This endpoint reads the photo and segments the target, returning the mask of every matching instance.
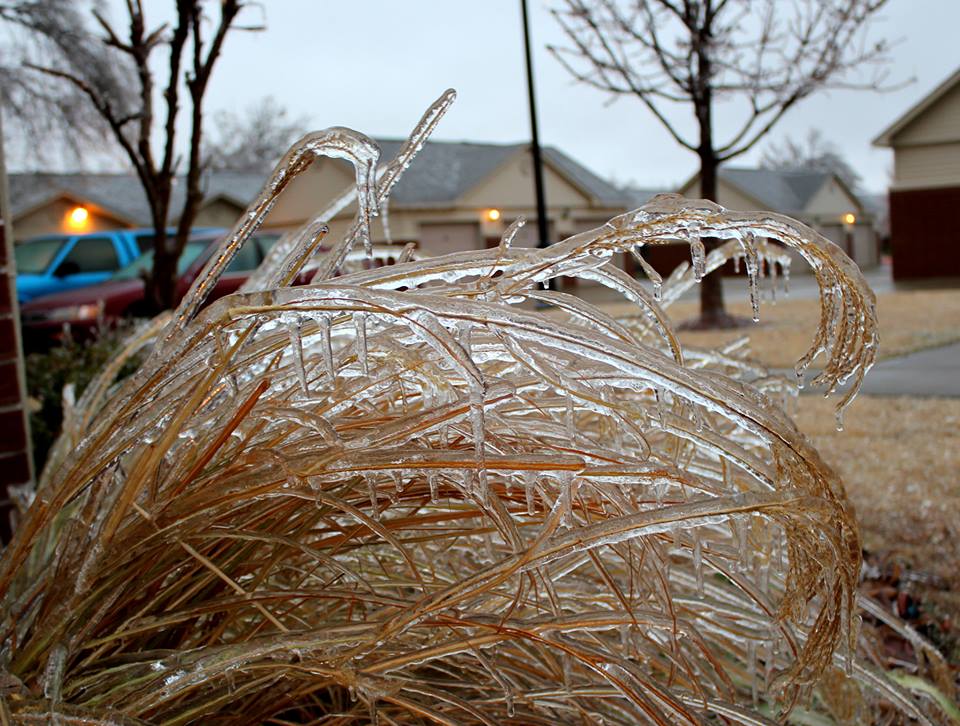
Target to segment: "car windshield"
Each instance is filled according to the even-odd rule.
[[[17,272],[37,274],[46,270],[67,239],[63,237],[53,237],[51,238],[36,239],[15,245],[15,257]]]
[[[141,278],[142,274],[152,269],[154,254],[152,249],[145,252],[139,257],[119,270],[111,278],[115,280],[125,280]],[[185,246],[178,262],[177,275],[183,274],[186,270],[209,245],[209,240],[197,241],[188,241]]]

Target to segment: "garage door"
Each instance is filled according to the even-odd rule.
[[[479,249],[480,243],[479,225],[475,223],[437,223],[437,224],[420,224],[420,248],[426,255],[441,255],[456,252]]]

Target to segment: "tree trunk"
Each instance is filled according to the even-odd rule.
[[[703,198],[716,202],[718,194],[717,185],[718,160],[712,133],[712,104],[713,80],[711,53],[713,48],[711,22],[714,15],[711,4],[707,1],[704,24],[694,36],[694,48],[697,59],[696,88],[692,95],[700,134],[699,145],[697,151],[700,161],[700,191]],[[716,328],[737,327],[738,321],[727,314],[724,304],[721,267],[700,281],[700,318],[694,325],[698,328]],[[702,240],[707,256],[721,244],[720,240],[708,238]],[[687,6],[692,16],[696,16],[696,6],[692,4]]]
[[[730,319],[726,312],[723,296],[722,279],[722,267],[706,276],[699,285],[700,299],[700,327],[729,327]],[[718,201],[717,180],[718,163],[712,148],[700,149],[700,193],[702,197],[714,202]],[[721,244],[720,240],[708,238],[703,240],[707,255]]]
[[[154,259],[145,302],[148,306],[148,312],[153,315],[173,307],[174,301],[174,291],[176,283],[176,273],[178,257],[167,238],[165,225],[158,230],[155,226]]]

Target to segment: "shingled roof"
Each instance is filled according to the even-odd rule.
[[[394,189],[391,199],[393,207],[435,206],[452,203],[493,172],[509,158],[527,148],[527,144],[493,144],[462,142],[428,142]],[[144,225],[150,222],[149,207],[137,178],[130,174],[72,174],[18,173],[9,176],[11,205],[15,217],[63,195],[88,201],[133,224]],[[547,147],[543,149],[544,160],[599,206],[628,206],[627,195],[558,149]],[[211,172],[204,175],[203,184],[207,198],[223,197],[243,207],[259,192],[267,173],[255,172]],[[378,140],[385,160],[393,158],[402,144],[402,140]],[[183,180],[176,180],[171,204],[172,209],[179,210],[183,202]]]
[[[721,178],[731,183],[769,208],[785,214],[798,214],[804,211],[815,194],[833,175],[828,172],[816,171],[790,171],[767,169],[728,167],[721,167],[718,174]]]

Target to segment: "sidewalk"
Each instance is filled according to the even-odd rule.
[[[860,395],[960,398],[960,342],[933,348],[878,362],[866,375],[860,390]],[[822,389],[807,386],[800,392],[804,395],[822,395]],[[821,371],[812,369],[807,372],[806,380],[812,381]],[[785,377],[792,378],[794,373],[789,370],[776,371]]]
[[[865,377],[861,393],[873,395],[894,395],[940,397],[960,397],[960,342],[950,345],[924,350],[897,358],[887,359],[876,364]]]

